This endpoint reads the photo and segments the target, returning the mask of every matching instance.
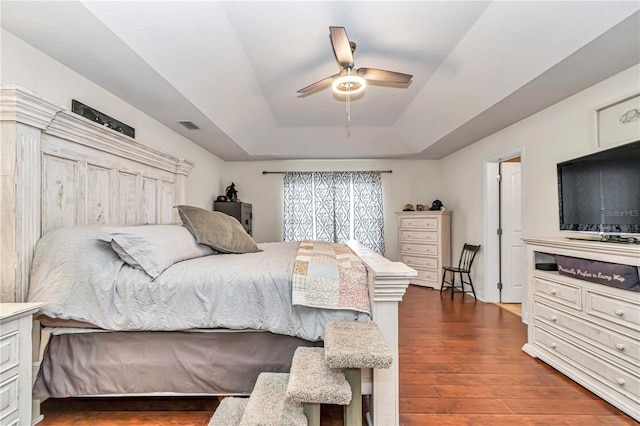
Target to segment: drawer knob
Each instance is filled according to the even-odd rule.
[[[555,349],[557,346],[558,345],[554,342],[555,343],[551,343],[550,346],[551,348]]]
[[[618,351],[624,351],[625,349],[625,345],[621,343],[617,343],[616,342],[615,347]]]
[[[411,251],[412,250],[411,247],[407,247],[406,250],[407,251]]]
[[[624,315],[624,311],[621,309],[615,309],[614,313],[616,313],[614,314],[618,316],[622,316]]]
[[[616,378],[616,383],[621,386],[624,386],[625,382],[624,379],[620,378]]]
[[[553,295],[556,295],[557,293],[557,289],[553,288],[554,289],[550,289],[550,293]]]
[[[557,316],[554,315],[550,317],[551,321],[556,322],[557,320]]]

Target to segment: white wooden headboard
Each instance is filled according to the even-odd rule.
[[[131,138],[86,119],[22,87],[12,85],[0,87],[1,171],[1,264],[1,302],[20,302],[26,300],[28,292],[28,278],[35,245],[40,237],[52,229],[85,224],[112,224],[129,225],[180,222],[173,206],[185,203],[186,178],[193,166],[192,162],[177,158],[137,142]]]

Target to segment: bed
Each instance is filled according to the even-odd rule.
[[[324,339],[324,325],[329,321],[348,321],[369,320],[368,298],[365,269],[359,261],[351,273],[356,279],[343,293],[348,296],[342,309],[320,309],[315,300],[294,305],[291,283],[296,256],[302,244],[294,243],[251,244],[258,251],[241,254],[224,254],[198,243],[186,228],[178,225],[146,225],[123,227],[86,226],[61,228],[48,232],[38,243],[33,261],[28,301],[46,303],[38,319],[51,335],[35,384],[34,394],[37,398],[87,396],[111,394],[196,393],[225,395],[250,393],[260,372],[288,372],[295,347],[320,345]],[[223,213],[203,212],[234,221],[239,233],[247,235],[238,222]]]
[[[130,138],[80,117],[24,88],[12,85],[2,87],[2,258],[2,302],[27,301],[30,289],[30,277],[36,244],[51,232],[65,233],[87,225],[91,232],[103,232],[103,227],[150,224],[178,226],[182,222],[174,206],[186,204],[186,178],[194,164],[141,144]],[[246,393],[253,370],[287,371],[287,353],[299,345],[321,345],[322,330],[315,327],[292,327],[303,331],[286,334],[276,327],[257,330],[255,324],[210,323],[148,328],[143,320],[130,330],[97,321],[83,321],[67,313],[68,307],[55,318],[48,316],[34,326],[34,377],[38,377],[33,408],[33,422],[40,419],[39,398],[47,396],[206,395],[223,395]],[[368,271],[367,285],[371,306],[371,317],[378,325],[396,360],[398,337],[397,309],[410,279],[416,272],[401,263],[389,261],[356,242],[347,244],[360,259]],[[372,413],[375,424],[388,425],[399,424],[398,399],[398,363],[394,362],[391,369],[363,373],[363,392],[372,395]],[[116,364],[135,358],[128,355],[125,343],[134,339],[147,355],[129,368],[139,372],[137,388],[123,386],[127,379],[121,375],[111,374],[82,358],[97,360],[97,355],[115,357]],[[177,263],[161,273],[181,274],[186,263],[217,262],[232,255],[209,255]],[[64,384],[60,390],[51,386],[61,372],[91,379],[81,382]],[[285,259],[294,251],[285,245],[267,246],[260,246],[264,254],[276,251],[275,259]],[[352,311],[332,312],[350,320],[362,319],[365,314]],[[172,356],[160,359],[152,356],[161,352],[172,352]],[[207,316],[196,310],[191,314],[198,319]],[[109,314],[102,317],[114,322],[118,316]],[[156,383],[169,378],[176,383]],[[329,315],[314,311],[309,315]],[[93,351],[78,351],[82,346]]]

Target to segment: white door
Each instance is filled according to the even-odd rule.
[[[522,208],[521,185],[521,162],[502,162],[501,167],[501,195],[502,247],[501,263],[502,281],[503,285],[501,297],[502,303],[521,303],[523,299],[523,288],[525,276],[524,271],[524,245],[521,239],[522,235]]]

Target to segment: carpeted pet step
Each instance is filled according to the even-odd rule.
[[[371,321],[339,322],[335,321],[326,323],[325,332],[325,360],[329,368],[347,368],[351,369],[370,368],[389,368],[393,359],[391,352],[375,322]]]
[[[303,412],[303,406],[300,402],[287,401],[286,396],[287,385],[289,378],[289,374],[285,373],[261,373],[258,377],[257,381],[248,403],[240,424],[242,426],[307,426],[307,419]]]
[[[209,423],[209,426],[239,426],[248,402],[248,398],[227,397],[221,401]]]
[[[371,321],[357,322],[328,322],[325,327],[325,360],[328,368],[344,368],[346,378],[352,388],[352,402],[346,408],[344,414],[344,424],[348,426],[360,426],[362,422],[361,377],[361,368],[389,368],[393,360],[391,352],[375,322]]]
[[[297,347],[292,362],[288,386],[286,394],[288,399],[303,403],[310,403],[348,405],[351,400],[351,388],[345,377],[342,369],[331,369],[326,366],[324,348],[314,347]]]

